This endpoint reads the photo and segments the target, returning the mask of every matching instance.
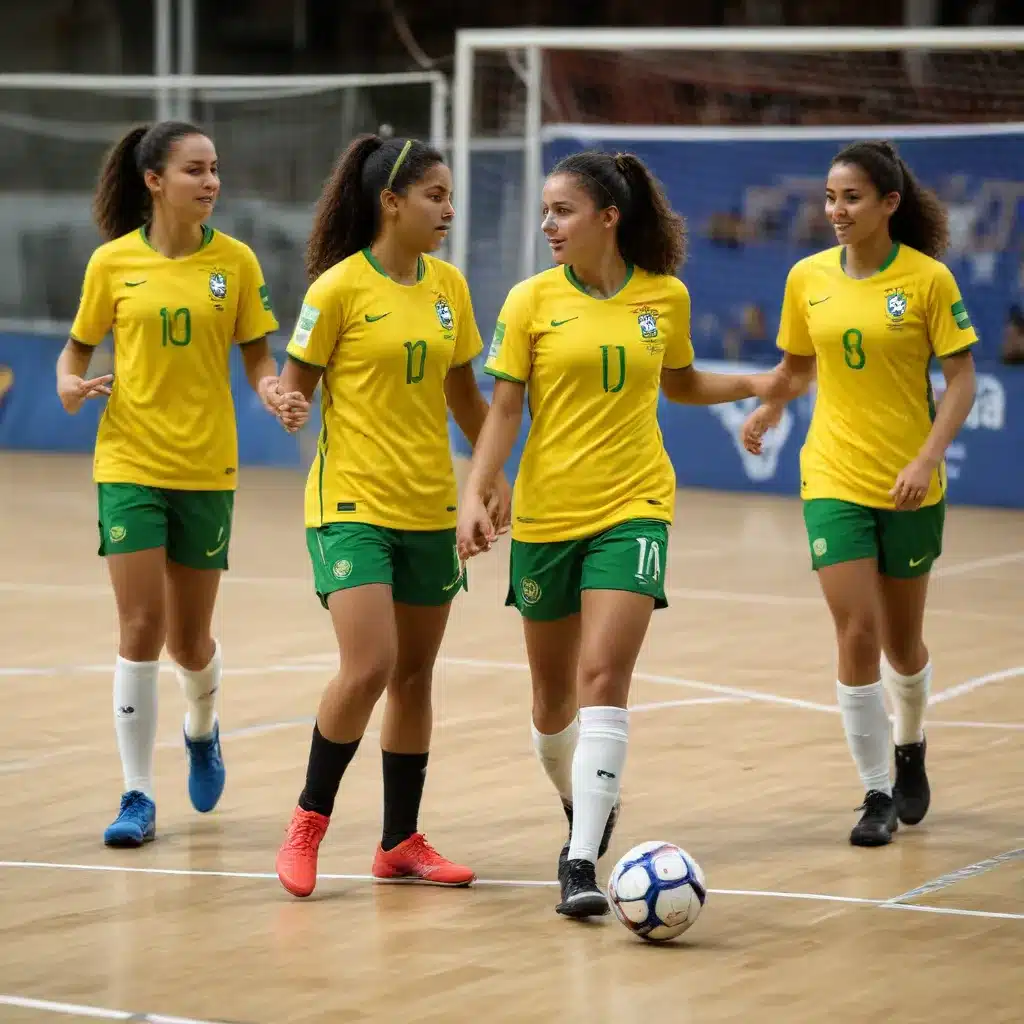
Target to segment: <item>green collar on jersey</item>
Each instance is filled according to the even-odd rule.
[[[213,229],[206,224],[202,224],[202,240],[199,248],[200,250],[209,245],[213,238],[215,233]],[[156,251],[149,239],[148,234],[148,225],[145,224],[138,229],[142,240],[146,246]]]
[[[616,291],[605,297],[597,296],[593,295],[578,278],[573,271],[571,265],[565,265],[565,275],[570,284],[585,294],[600,301],[611,298],[620,293],[629,284],[634,272],[634,265],[630,263],[626,263],[626,275],[622,283]]]
[[[372,253],[369,247],[361,250],[363,255],[370,264],[377,272],[391,280],[390,276]],[[417,261],[417,283],[421,281],[425,274],[425,262],[421,254]]]
[[[890,251],[886,259],[875,273],[882,273],[892,265],[898,255],[900,248],[900,242],[894,242]],[[845,274],[846,268],[846,247],[843,246],[840,253],[840,266]]]

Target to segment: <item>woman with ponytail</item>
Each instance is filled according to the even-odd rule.
[[[818,390],[812,422],[801,455],[801,489],[812,564],[835,624],[838,657],[837,700],[849,747],[865,792],[862,815],[849,836],[855,846],[878,846],[890,843],[899,823],[917,825],[929,809],[930,789],[925,767],[924,717],[933,669],[922,632],[929,574],[942,548],[946,479],[943,457],[972,408],[975,386],[972,346],[978,340],[951,271],[939,261],[948,241],[947,216],[937,197],[921,185],[890,143],[862,141],[847,146],[834,158],[826,181],[825,208],[839,245],[800,261],[790,271],[785,288],[778,341],[783,396],[753,411],[744,427],[744,444],[758,454],[764,431],[777,423],[787,402],[804,392],[816,375]],[[939,360],[947,389],[936,413],[929,374],[933,356]],[[893,737],[882,691],[889,690],[895,713]],[[890,745],[895,741],[895,780],[890,777]]]
[[[683,224],[648,169],[634,155],[587,151],[568,157],[555,167],[544,184],[542,228],[557,266],[518,284],[509,294],[499,318],[485,369],[496,378],[493,402],[476,451],[459,518],[458,539],[463,558],[488,549],[496,534],[483,500],[518,436],[527,386],[533,419],[516,482],[508,603],[522,615],[533,686],[532,737],[538,757],[559,794],[569,823],[569,839],[559,855],[560,913],[577,918],[608,913],[609,905],[596,880],[596,859],[606,851],[616,819],[628,736],[627,705],[633,668],[654,610],[666,606],[664,577],[676,479],[657,424],[658,387],[671,401],[705,405],[770,394],[771,376],[717,375],[694,370],[688,290],[675,275],[685,255]]]
[[[375,877],[460,886],[473,882],[474,871],[443,858],[419,833],[418,818],[431,738],[431,678],[454,596],[467,585],[455,544],[456,487],[447,426],[447,409],[471,443],[475,443],[488,408],[478,388],[472,362],[482,347],[465,278],[454,266],[427,255],[441,246],[453,218],[451,175],[440,153],[419,141],[365,136],[355,139],[341,157],[319,200],[307,252],[308,289],[287,353],[280,386],[309,398],[322,382],[322,428],[305,495],[306,534],[316,592],[330,615],[341,654],[341,668],[322,694],[313,731],[305,781],[275,865],[282,885],[295,896],[309,896],[315,887],[319,846],[329,825],[341,779],[362,738],[375,705],[386,692],[381,739],[384,797],[383,834],[371,867]],[[499,481],[488,506],[499,530],[509,517],[508,485]]]
[[[125,781],[118,817],[104,832],[109,846],[137,847],[156,836],[152,759],[156,729],[159,658],[165,642],[187,701],[184,731],[190,799],[198,812],[215,808],[225,782],[216,705],[221,682],[221,653],[210,627],[222,570],[226,570],[238,466],[236,429],[229,370],[230,346],[239,343],[249,382],[270,411],[284,418],[292,430],[302,424],[308,405],[294,395],[281,407],[276,366],[264,336],[277,328],[260,267],[250,247],[207,226],[221,187],[212,139],[192,125],[175,121],[132,129],[110,152],[101,171],[94,203],[94,216],[105,241],[90,258],[71,336],[57,363],[57,390],[65,410],[74,415],[86,399],[108,396],[95,444],[94,477],[98,487],[100,554],[105,555],[118,609],[120,641],[114,679],[114,720]],[[115,375],[85,379],[94,348],[112,331]]]

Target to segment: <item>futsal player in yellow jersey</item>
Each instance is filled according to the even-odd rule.
[[[923,727],[932,669],[922,632],[929,573],[941,551],[945,505],[944,453],[968,415],[974,399],[973,344],[978,340],[951,271],[939,261],[948,238],[946,213],[936,197],[922,187],[889,143],[857,142],[834,158],[826,183],[826,210],[840,245],[796,263],[786,282],[778,344],[785,354],[780,369],[788,399],[803,393],[816,371],[818,388],[812,422],[801,456],[801,488],[812,563],[835,623],[838,649],[838,699],[848,743],[865,789],[864,813],[850,834],[852,844],[872,847],[890,842],[899,821],[915,825],[927,814],[930,798]],[[757,408],[743,428],[746,447],[758,453],[763,431],[778,422],[784,401]],[[928,376],[932,357],[938,358],[948,386],[936,413]],[[895,784],[889,777],[890,726],[882,690],[888,687],[895,709]]]
[[[465,279],[455,267],[425,254],[440,247],[453,216],[450,173],[440,153],[416,140],[356,138],[341,158],[320,200],[307,255],[309,286],[288,350],[281,388],[308,396],[322,383],[322,429],[306,489],[305,521],[316,592],[330,613],[341,652],[341,669],[322,695],[313,732],[305,782],[275,864],[282,885],[296,896],[308,896],[315,888],[318,849],[330,821],[340,781],[359,744],[375,704],[387,692],[381,736],[384,795],[383,834],[371,868],[375,877],[465,886],[475,878],[472,870],[443,858],[419,833],[418,818],[431,738],[431,676],[453,599],[466,583],[455,545],[456,489],[447,425],[447,408],[472,444],[487,412],[470,362],[482,349]],[[507,483],[491,507],[499,523],[509,515]]]
[[[674,514],[675,476],[656,421],[659,388],[673,401],[705,405],[768,394],[771,376],[717,375],[694,370],[688,292],[675,273],[683,258],[683,225],[643,163],[632,155],[584,151],[561,161],[545,182],[543,227],[557,266],[513,287],[499,316],[486,367],[496,379],[493,402],[476,450],[459,517],[459,552],[467,558],[489,547],[496,533],[484,501],[498,469],[508,457],[521,423],[524,396],[528,391],[532,420],[514,491],[509,603],[522,613],[533,687],[533,739],[537,755],[562,799],[571,835],[559,855],[560,913],[579,918],[608,912],[608,902],[596,883],[596,860],[606,850],[616,818],[628,733],[627,705],[632,671],[655,607],[665,607],[668,530]]]
[[[106,557],[118,609],[120,642],[114,680],[114,718],[125,783],[119,814],[104,834],[108,846],[139,846],[156,835],[152,761],[157,718],[158,661],[165,639],[188,704],[184,728],[191,802],[198,811],[211,811],[221,796],[225,780],[216,710],[221,671],[220,647],[210,630],[221,570],[226,569],[238,466],[236,431],[229,373],[230,346],[240,342],[248,379],[270,410],[277,412],[277,369],[264,337],[277,327],[257,258],[246,245],[206,226],[220,189],[213,141],[191,124],[164,122],[130,131],[112,150],[102,170],[95,202],[96,220],[107,241],[93,253],[87,268],[78,312],[57,368],[57,389],[67,412],[75,413],[85,399],[109,394],[96,439],[93,475],[98,486],[100,553]],[[113,331],[115,375],[84,380],[94,348]],[[302,396],[292,396],[288,411],[280,413],[294,427],[301,420]]]

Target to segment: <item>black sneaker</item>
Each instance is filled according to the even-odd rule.
[[[582,859],[568,860],[568,847],[567,843],[563,848],[559,858],[558,875],[561,892],[561,901],[556,907],[557,913],[577,919],[608,914],[610,908],[606,897],[597,886],[595,866],[592,862]]]
[[[922,821],[928,811],[930,803],[930,788],[925,768],[926,739],[921,742],[895,746],[895,780],[893,795],[899,819],[904,824],[915,825]]]
[[[898,825],[895,803],[892,797],[873,789],[866,793],[864,803],[857,809],[865,812],[850,834],[850,843],[855,846],[874,847],[889,844]]]
[[[608,817],[599,847],[598,858],[603,857],[606,853],[620,813],[621,805],[621,800],[617,799]],[[573,818],[573,807],[571,803],[563,801],[562,806],[569,824],[569,838],[571,841]]]

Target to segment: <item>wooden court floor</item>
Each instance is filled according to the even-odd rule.
[[[657,615],[638,668],[622,819],[600,877],[634,842],[663,838],[686,847],[703,865],[712,892],[695,928],[667,948],[644,946],[610,918],[584,926],[555,916],[554,872],[565,821],[530,748],[528,683],[518,616],[503,607],[506,549],[471,564],[471,593],[458,599],[436,679],[436,731],[421,826],[444,853],[474,865],[482,881],[469,891],[374,885],[367,878],[380,820],[379,754],[371,732],[344,782],[313,899],[295,901],[275,881],[274,855],[301,785],[312,713],[335,659],[329,623],[311,591],[300,517],[302,478],[294,473],[245,471],[238,501],[231,570],[223,584],[217,628],[228,666],[221,712],[228,786],[216,812],[200,817],[188,806],[180,734],[181,703],[172,674],[162,675],[157,764],[158,840],[140,851],[106,851],[99,837],[115,810],[121,783],[112,730],[110,673],[116,637],[113,605],[96,547],[95,506],[87,459],[0,454],[0,1021],[27,1024],[51,1019],[230,1022],[537,1022],[631,1024],[708,1022],[1021,1021],[1024,932],[1024,584],[1024,513],[954,508],[948,519],[947,549],[933,584],[928,633],[937,675],[928,743],[934,806],[926,821],[881,850],[852,849],[846,842],[861,795],[835,710],[831,631],[806,556],[799,506],[792,500],[681,492],[669,563],[670,609]]]

